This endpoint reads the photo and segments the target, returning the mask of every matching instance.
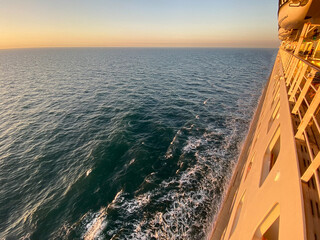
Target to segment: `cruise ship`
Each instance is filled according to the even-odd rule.
[[[215,220],[209,240],[245,240],[252,239],[273,240],[277,239],[320,240],[320,178],[320,61],[320,0],[279,0],[278,20],[280,47],[273,68],[258,105],[231,180],[218,215]]]

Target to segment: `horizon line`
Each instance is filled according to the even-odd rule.
[[[38,46],[36,47],[18,47],[0,48],[0,50],[14,50],[33,49],[58,49],[77,48],[191,48],[203,48],[201,49],[210,48],[219,48],[223,49],[224,48],[228,48],[233,49],[231,48],[238,49],[242,48],[245,49],[268,49],[279,48],[277,47],[260,47],[252,46],[254,47],[246,46],[47,46],[41,47],[43,46]]]

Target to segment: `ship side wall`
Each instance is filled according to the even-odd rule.
[[[304,220],[304,208],[299,166],[288,98],[286,85],[280,55],[278,54],[269,80],[254,117],[245,143],[223,204],[215,225],[210,239],[261,239],[265,237],[273,239],[306,239]]]
[[[228,188],[226,192],[218,214],[214,222],[213,228],[209,238],[211,240],[219,240],[223,234],[226,227],[229,221],[231,210],[232,205],[234,205],[234,201],[240,184],[242,175],[241,176],[242,169],[243,169],[248,157],[248,153],[252,144],[253,138],[255,135],[255,131],[256,131],[262,108],[265,100],[266,92],[270,83],[271,73],[269,79],[265,86],[261,96],[257,107],[251,122],[247,136],[240,153],[237,164],[233,172],[232,177],[228,185]]]

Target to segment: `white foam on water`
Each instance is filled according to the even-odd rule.
[[[86,225],[87,232],[84,234],[82,238],[86,240],[90,240],[95,238],[98,235],[98,233],[99,235],[106,225],[106,222],[104,222],[104,219],[107,213],[106,212],[107,208],[102,208],[98,213],[94,214],[94,216],[93,220]]]
[[[134,223],[134,230],[127,239],[148,239],[152,238],[161,239],[184,239],[205,238],[215,216],[219,209],[225,184],[231,176],[225,168],[231,169],[234,164],[237,156],[229,153],[231,148],[235,147],[234,142],[237,135],[237,123],[233,118],[228,123],[229,129],[229,133],[223,132],[222,129],[209,128],[200,136],[189,136],[185,144],[182,148],[182,156],[186,153],[193,153],[196,160],[196,164],[182,171],[176,170],[176,176],[162,182],[158,188],[143,195],[149,201],[143,201],[136,199],[132,200],[128,205],[124,206],[130,214],[141,211],[146,206],[155,198],[157,202],[170,203],[164,211],[158,211],[151,217],[144,217],[139,221]],[[209,142],[218,136],[223,138],[222,144],[213,148]],[[166,154],[166,157],[173,154],[174,144],[171,143]],[[185,160],[182,158],[178,161],[178,165],[181,169]],[[163,196],[157,199],[159,192],[163,192]],[[174,142],[179,141],[175,135]],[[179,187],[172,188],[175,184]]]
[[[134,163],[136,159],[134,158],[129,162],[129,166],[133,164]]]
[[[183,151],[187,153],[198,148],[198,147],[207,143],[208,142],[204,139],[200,138],[201,139],[197,139],[194,137],[188,137],[187,145],[183,147]]]
[[[178,130],[170,144],[165,155],[165,158],[168,159],[173,157],[173,151],[175,148],[175,146],[173,146],[179,142],[178,137],[182,134],[181,130]]]
[[[98,237],[99,237],[99,235],[104,229],[107,225],[107,221],[106,223],[105,219],[106,218],[108,209],[114,205],[117,201],[119,197],[123,192],[122,188],[115,196],[111,203],[106,207],[101,208],[99,212],[95,213],[91,216],[88,216],[92,218],[92,220],[87,223],[85,227],[86,228],[86,232],[83,234],[82,238],[85,240],[92,240]]]
[[[181,130],[178,130],[176,134],[171,142],[171,144],[174,144],[177,140],[177,138],[180,134],[181,136]]]
[[[130,235],[129,239],[149,239],[153,237],[157,239],[191,239],[194,227],[201,228],[207,223],[203,222],[199,223],[195,221],[198,214],[196,209],[208,201],[208,189],[205,188],[210,185],[215,186],[217,182],[210,173],[206,176],[209,181],[200,181],[200,188],[194,191],[174,190],[170,191],[157,201],[164,202],[170,201],[171,203],[165,212],[156,212],[152,219],[145,218],[135,225],[135,231]],[[193,185],[196,178],[196,174],[200,172],[202,167],[196,166],[189,169],[180,176],[180,179],[175,179],[171,181],[179,183],[179,188],[183,188],[189,185]],[[170,182],[164,181],[160,186],[160,188],[170,185]],[[134,205],[137,203],[131,203]]]
[[[145,193],[137,196],[130,200],[125,201],[121,206],[121,208],[124,208],[129,214],[133,214],[138,211],[142,209],[141,208],[148,204],[150,201],[150,197],[153,195],[149,193]]]
[[[91,167],[90,169],[86,171],[86,176],[90,176],[89,175],[92,171]]]
[[[193,126],[181,128],[175,135],[171,142],[165,155],[166,159],[172,158],[177,147],[182,150],[181,154],[177,163],[178,169],[175,176],[169,178],[163,181],[154,189],[135,196],[131,199],[127,199],[125,194],[122,190],[117,193],[113,201],[106,207],[95,213],[88,214],[82,222],[86,222],[85,227],[84,239],[104,239],[102,232],[105,228],[110,239],[116,239],[120,236],[126,239],[195,239],[193,238],[204,239],[206,237],[218,210],[224,193],[223,190],[229,180],[231,174],[230,170],[234,164],[236,159],[235,155],[230,154],[230,148],[234,148],[238,132],[238,122],[234,119],[229,119],[227,125],[229,130],[225,131],[220,128],[208,126],[203,133]],[[130,221],[120,220],[115,227],[108,226],[108,210],[111,206],[114,208],[121,209],[121,216],[125,218],[130,216]],[[154,172],[145,177],[145,182],[150,183],[154,181],[153,177],[157,174]],[[193,164],[187,166],[189,160],[184,158],[187,156],[196,160]],[[222,144],[212,146],[218,140]],[[128,165],[134,164],[135,159],[132,159]],[[164,208],[162,207],[157,210],[157,206],[167,206]],[[150,212],[150,207],[155,210],[155,212]],[[121,229],[125,229],[125,233],[121,232]],[[145,212],[150,214],[142,214]],[[141,192],[137,190],[136,193]]]

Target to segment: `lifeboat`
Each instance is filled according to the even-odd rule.
[[[282,28],[286,30],[297,29],[301,28],[304,23],[311,4],[313,0],[279,0],[278,22],[278,24],[280,29]]]
[[[279,28],[278,34],[280,39],[282,40],[288,37],[292,34],[293,30],[292,29],[288,30],[287,30],[283,28]]]

